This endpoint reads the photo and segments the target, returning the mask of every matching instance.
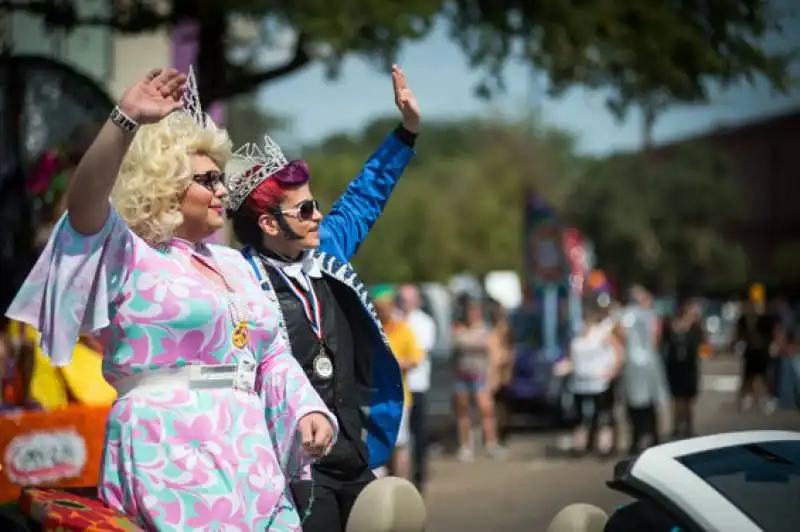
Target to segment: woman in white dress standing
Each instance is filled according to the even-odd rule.
[[[614,450],[614,421],[613,410],[614,404],[613,383],[622,368],[623,356],[623,349],[607,318],[606,308],[599,304],[597,295],[593,294],[586,297],[583,303],[584,323],[582,330],[571,340],[569,357],[572,376],[572,390],[575,395],[575,403],[578,416],[578,423],[573,432],[573,453],[577,456],[583,456],[588,446],[589,434],[594,430],[596,437],[594,448],[600,456],[610,456]]]

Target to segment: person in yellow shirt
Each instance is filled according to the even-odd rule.
[[[403,375],[404,397],[404,410],[392,462],[392,470],[394,475],[409,479],[411,475],[409,447],[410,434],[408,417],[411,404],[411,393],[406,382],[406,375],[409,370],[417,366],[424,358],[424,353],[420,347],[412,330],[406,322],[401,319],[395,305],[395,296],[393,288],[388,285],[373,286],[372,294],[378,318],[381,322],[392,350],[397,359]]]

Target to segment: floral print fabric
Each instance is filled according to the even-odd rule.
[[[40,330],[42,347],[57,366],[67,364],[79,333],[94,333],[104,346],[103,376],[113,385],[118,379],[157,369],[180,367],[189,364],[234,364],[255,355],[257,370],[255,394],[229,389],[138,388],[117,399],[109,414],[99,492],[100,500],[133,518],[150,530],[300,530],[299,519],[288,494],[287,477],[308,475],[311,461],[298,444],[296,423],[311,411],[323,412],[335,426],[335,418],[326,408],[290,352],[279,327],[276,309],[263,295],[251,270],[238,252],[222,246],[195,245],[176,238],[164,247],[153,247],[134,235],[113,208],[102,230],[87,237],[73,230],[65,216],[57,225],[43,253],[8,311],[9,317],[28,323]],[[240,306],[245,308],[250,332],[247,348],[237,349],[231,341],[233,327],[228,294],[191,265],[197,260],[217,269],[236,292]]]

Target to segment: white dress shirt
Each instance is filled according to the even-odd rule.
[[[429,355],[435,344],[436,340],[436,325],[434,319],[422,310],[416,309],[408,314],[405,319],[412,331],[419,346],[425,354],[425,358],[414,368],[407,373],[407,383],[411,392],[427,392],[430,387],[430,383],[431,365]]]
[[[282,271],[287,276],[300,284],[303,289],[308,292],[310,289],[308,282],[310,278],[322,278],[322,273],[318,265],[313,259],[311,251],[306,251],[300,259],[294,262],[285,262],[272,257],[264,256],[266,260],[271,266]]]

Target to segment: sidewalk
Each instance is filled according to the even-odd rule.
[[[767,415],[755,408],[751,411],[739,414],[736,409],[736,392],[739,387],[740,379],[738,375],[718,374],[703,374],[701,386],[701,393],[695,409],[695,423],[699,434],[709,434],[741,430],[772,429],[800,430],[800,411],[789,408],[780,408],[771,415]],[[558,454],[558,449],[564,449],[562,442],[571,433],[567,430],[542,430],[538,431],[523,431],[513,434],[508,445],[508,461],[551,459]],[[454,454],[446,454],[439,449],[432,456],[432,462],[449,472],[465,465],[458,462]],[[618,405],[615,409],[615,415],[620,427],[620,450],[624,449],[629,437],[629,429],[624,406]],[[667,406],[659,415],[660,431],[663,437],[671,432],[671,412]],[[475,464],[492,464],[496,463],[478,453]]]

